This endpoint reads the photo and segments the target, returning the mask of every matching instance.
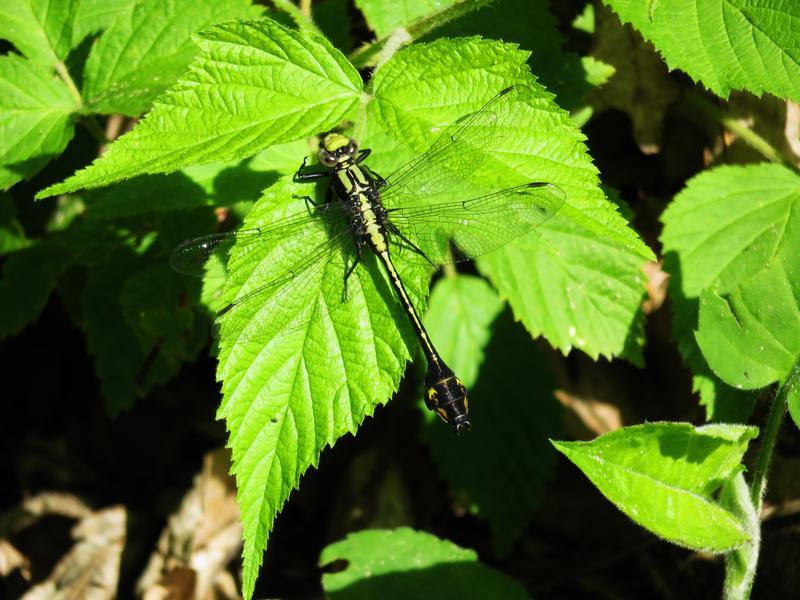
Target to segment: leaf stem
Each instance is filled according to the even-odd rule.
[[[56,71],[65,84],[76,103],[79,109],[83,107],[83,99],[74,81],[68,71],[65,64],[58,60],[55,64]]]
[[[775,163],[794,166],[794,159],[784,155],[764,138],[735,118],[729,115],[719,107],[700,94],[690,90],[685,93],[684,97],[688,104],[697,109],[705,116],[714,120],[733,133],[768,160]]]
[[[751,499],[758,513],[760,513],[766,484],[767,474],[781,424],[787,409],[789,393],[794,386],[800,385],[800,358],[793,366],[792,370],[781,387],[777,391],[771,405],[764,433],[763,441],[759,453],[750,490]]]
[[[348,58],[359,69],[382,64],[402,46],[418,39],[447,23],[460,17],[470,12],[478,10],[490,4],[491,0],[457,0],[452,4],[437,12],[423,17],[404,27],[400,27],[391,34],[373,42],[365,44],[351,53]]]

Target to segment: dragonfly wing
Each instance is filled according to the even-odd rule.
[[[385,187],[381,191],[381,198],[385,206],[390,207],[412,204],[424,198],[449,192],[460,182],[471,180],[489,158],[492,152],[501,149],[503,139],[511,130],[499,115],[509,114],[515,104],[524,100],[532,91],[525,85],[516,85],[505,89],[492,98],[476,112],[469,114],[443,129],[427,151],[405,164],[387,178]]]
[[[439,264],[456,262],[473,258],[492,252],[511,240],[531,232],[548,220],[559,211],[565,200],[565,194],[558,186],[544,182],[532,182],[469,200],[389,209],[389,219],[398,232],[416,246],[434,263]],[[402,258],[416,262],[426,261],[415,252],[396,235],[393,248]]]
[[[342,300],[342,282],[346,267],[355,257],[353,237],[348,229],[334,234],[309,231],[295,247],[268,251],[255,258],[255,268],[247,275],[236,299],[220,311],[217,321],[218,331],[236,343],[258,340],[264,342],[281,337],[303,327],[336,309]],[[286,251],[294,253],[298,256],[289,269],[271,279],[261,273],[261,266],[275,264],[276,251],[285,255]],[[240,256],[235,256],[231,261],[231,271],[241,267],[236,263]]]
[[[175,248],[170,258],[170,266],[179,273],[199,277],[226,278],[228,274],[228,262],[234,248],[241,250],[250,246],[273,245],[280,244],[283,240],[293,238],[301,234],[314,222],[334,222],[345,218],[344,209],[340,204],[328,204],[299,212],[264,227],[238,231],[212,234],[185,241]]]

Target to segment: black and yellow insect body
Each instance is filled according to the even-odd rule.
[[[348,212],[348,219],[355,243],[356,257],[345,272],[343,294],[347,294],[347,281],[362,258],[363,246],[367,245],[377,256],[387,271],[391,283],[411,322],[428,362],[428,372],[425,379],[426,393],[426,405],[446,422],[454,426],[458,432],[469,430],[468,409],[468,394],[464,385],[444,362],[433,344],[392,261],[389,232],[400,239],[409,249],[434,264],[417,245],[403,235],[392,223],[387,212],[380,199],[380,189],[386,184],[385,180],[370,170],[359,165],[369,154],[369,150],[359,151],[355,142],[338,133],[329,133],[321,139],[318,155],[319,163],[327,168],[329,172],[303,172],[303,166],[296,176],[297,181],[311,181],[327,176],[331,176],[331,188]],[[328,192],[327,202],[333,201]],[[309,196],[306,201],[314,202]]]
[[[517,132],[514,118],[518,110],[532,101],[529,87],[513,86],[498,93],[479,110],[444,128],[427,150],[384,179],[364,164],[371,151],[359,149],[354,141],[338,133],[327,133],[320,142],[318,157],[322,170],[303,164],[294,177],[298,183],[330,178],[324,203],[305,196],[308,209],[257,229],[215,234],[184,242],[172,253],[171,264],[178,272],[207,277],[221,271],[237,247],[244,262],[251,247],[261,243],[276,255],[291,254],[299,237],[308,243],[309,252],[295,256],[291,265],[274,273],[264,272],[218,313],[217,323],[248,322],[247,330],[238,330],[235,342],[269,341],[302,327],[336,307],[334,301],[314,302],[314,291],[330,290],[342,278],[342,300],[348,298],[347,282],[361,261],[365,245],[378,257],[412,325],[428,363],[425,397],[427,407],[460,432],[469,429],[467,389],[437,352],[392,260],[424,262],[434,266],[466,260],[492,252],[511,240],[530,233],[560,210],[565,198],[563,190],[548,182],[529,181],[498,188],[493,166],[508,167],[497,163],[495,152],[509,148],[505,136]],[[457,192],[477,184],[481,194],[463,199]],[[259,323],[269,322],[269,339],[260,338]],[[489,185],[477,181],[487,165]],[[228,277],[224,267],[219,274]]]

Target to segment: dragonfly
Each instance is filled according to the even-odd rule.
[[[508,133],[508,125],[502,126],[498,115],[513,115],[515,103],[524,101],[531,90],[522,84],[503,89],[479,109],[443,128],[426,150],[384,179],[364,163],[372,150],[359,148],[355,140],[335,131],[322,135],[317,155],[318,165],[307,165],[307,156],[293,178],[299,184],[328,180],[324,202],[305,195],[306,209],[260,228],[208,235],[184,242],[175,249],[169,262],[176,271],[201,277],[215,271],[210,263],[221,264],[223,276],[236,260],[235,246],[242,257],[262,243],[276,249],[276,257],[292,252],[292,240],[302,236],[313,251],[299,252],[289,268],[267,274],[239,290],[238,296],[218,313],[217,322],[222,324],[235,313],[251,323],[263,320],[278,324],[276,336],[304,326],[325,314],[336,302],[312,303],[303,291],[340,277],[341,303],[348,302],[348,283],[367,252],[372,252],[385,270],[390,284],[409,321],[427,361],[425,381],[425,405],[459,433],[470,430],[467,388],[436,350],[395,263],[395,256],[436,268],[490,253],[512,240],[530,233],[554,216],[565,202],[565,193],[555,184],[543,181],[530,181],[486,191],[474,197],[452,199],[453,193],[485,166]],[[247,331],[241,331],[240,339],[247,339]]]

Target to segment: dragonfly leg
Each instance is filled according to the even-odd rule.
[[[363,149],[359,151],[358,155],[355,160],[355,164],[359,164],[364,160],[370,155],[372,150],[370,149]]]
[[[346,302],[348,298],[348,281],[357,266],[362,259],[362,252],[364,243],[363,238],[363,232],[360,228],[354,231],[355,244],[357,255],[354,261],[348,268],[343,279],[343,283],[342,302]]]
[[[295,182],[307,182],[329,177],[330,173],[328,171],[314,172],[303,172],[303,170],[307,168],[307,161],[308,157],[305,157],[302,164],[295,174],[293,178]]]
[[[396,226],[389,221],[388,220],[385,224],[388,230],[397,237],[415,253],[424,258],[429,264],[435,268],[439,268],[422,250],[399,231]]]

